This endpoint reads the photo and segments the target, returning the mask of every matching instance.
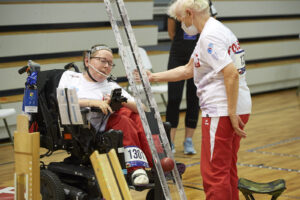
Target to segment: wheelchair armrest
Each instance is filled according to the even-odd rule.
[[[91,109],[88,107],[80,107],[80,111],[83,115],[84,114],[88,113]]]
[[[85,125],[89,124],[89,120],[87,118],[87,114],[91,112],[97,112],[101,113],[102,112],[100,108],[96,107],[80,107],[80,111],[82,115],[83,121],[83,122]]]
[[[80,110],[82,114],[85,114],[91,111],[92,112],[102,112],[100,108],[96,107],[81,107]]]

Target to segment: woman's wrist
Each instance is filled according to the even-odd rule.
[[[153,83],[158,82],[157,79],[156,73],[151,73],[151,77],[150,77],[149,81]]]

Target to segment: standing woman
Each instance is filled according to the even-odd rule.
[[[184,88],[184,84],[186,81],[186,102],[185,129],[185,139],[183,143],[184,149],[184,154],[196,154],[192,140],[195,130],[197,126],[199,113],[199,100],[196,94],[196,89],[193,78],[187,80],[183,80],[176,82],[168,82],[168,101],[166,113],[166,121],[171,122],[171,132],[170,130],[172,152],[175,153],[176,152],[174,143],[175,139],[176,132],[179,120],[179,115],[180,105],[182,98]],[[198,32],[193,35],[188,35],[181,27],[181,23],[174,18],[168,16],[168,33],[170,38],[172,42],[171,46],[169,59],[168,64],[168,70],[172,69],[178,66],[186,64],[189,60],[197,42],[199,37],[199,33]],[[211,2],[209,0],[210,6],[210,10],[211,16],[215,17],[218,14]]]
[[[244,58],[244,52],[241,47],[236,36],[226,27],[222,23],[210,16],[209,9],[209,3],[205,0],[176,0],[169,8],[169,15],[182,22],[182,27],[187,34],[193,35],[196,33],[201,33],[199,39],[188,63],[173,69],[167,71],[156,73],[147,72],[150,81],[155,82],[161,82],[165,81],[169,82],[189,79],[193,77],[197,90],[197,94],[202,112],[202,133],[201,156],[201,172],[203,180],[203,185],[207,200],[235,200],[239,199],[238,191],[237,160],[237,155],[239,148],[241,138],[246,138],[246,133],[243,129],[248,120],[251,110],[251,98],[249,89],[246,82],[246,70]]]

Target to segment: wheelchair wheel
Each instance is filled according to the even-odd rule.
[[[40,190],[42,197],[43,200],[65,200],[65,196],[63,188],[60,180],[57,175],[52,172],[48,170],[41,170],[40,173],[40,183],[41,185]]]

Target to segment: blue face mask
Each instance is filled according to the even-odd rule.
[[[197,29],[194,25],[192,21],[192,25],[188,27],[187,28],[184,22],[181,22],[181,27],[188,35],[192,36],[198,34],[198,30]]]

